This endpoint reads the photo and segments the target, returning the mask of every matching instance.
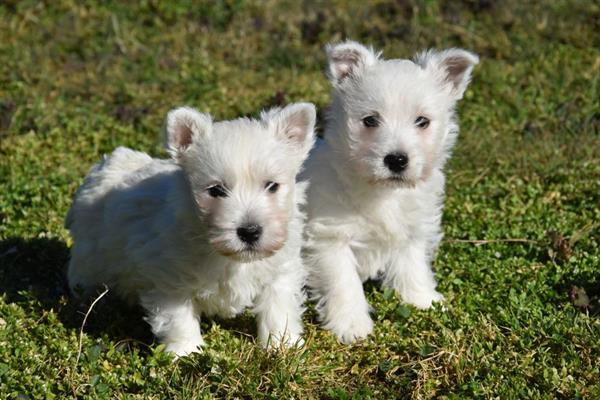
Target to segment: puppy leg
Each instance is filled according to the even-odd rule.
[[[257,318],[258,341],[265,347],[277,348],[282,344],[287,347],[302,344],[301,339],[303,328],[301,319],[305,297],[302,291],[303,280],[301,274],[290,275],[280,277],[264,288],[257,298],[255,303],[254,312]],[[301,271],[302,266],[299,262],[296,271]]]
[[[396,249],[393,253],[384,278],[384,285],[392,288],[398,291],[404,301],[421,309],[426,309],[431,307],[432,303],[443,300],[443,296],[435,290],[437,284],[433,272],[430,267],[426,253],[425,242],[415,242],[401,249]]]
[[[357,262],[351,249],[346,246],[323,249],[310,257],[312,261],[312,267],[309,284],[313,290],[313,294],[318,298],[317,310],[323,323],[323,327],[333,331],[341,342],[350,343],[367,337],[373,331],[373,323],[369,315],[369,306],[364,295],[362,283],[356,269]]]
[[[173,353],[178,357],[184,356],[194,352],[200,351],[199,347],[203,345],[204,343],[200,330],[200,325],[195,313],[192,301],[188,299],[178,299],[152,293],[141,297],[141,303],[148,313],[146,320],[151,327],[153,334],[158,338],[160,342],[166,344],[166,350]]]

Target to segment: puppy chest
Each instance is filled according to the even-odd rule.
[[[415,226],[408,218],[400,218],[398,214],[385,216],[375,215],[361,219],[359,224],[354,227],[353,238],[354,247],[366,249],[379,249],[389,247],[407,241],[415,230]]]
[[[195,303],[198,313],[209,316],[214,315],[227,318],[235,316],[253,305],[254,300],[258,292],[257,284],[251,279],[230,279],[222,281],[214,282],[209,286],[197,291],[195,297]]]

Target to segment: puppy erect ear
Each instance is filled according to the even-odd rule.
[[[472,69],[479,61],[478,56],[472,53],[462,49],[453,48],[441,52],[433,51],[428,51],[418,54],[415,58],[415,63],[426,69],[432,69],[437,74],[441,75],[441,79],[444,84],[449,84],[451,94],[455,100],[461,99],[466,88],[470,81]]]
[[[306,155],[313,145],[315,140],[314,133],[314,128],[316,120],[316,110],[314,105],[310,103],[293,103],[282,109],[275,108],[262,113],[262,120],[270,125],[274,125],[276,132],[278,138],[300,150],[303,155]]]
[[[373,48],[368,48],[354,41],[347,41],[339,44],[330,44],[326,46],[326,50],[328,61],[328,75],[330,80],[336,85],[340,84],[346,80],[346,78],[359,75],[365,68],[375,63],[381,53],[374,53]]]
[[[202,136],[210,135],[212,124],[212,120],[210,115],[201,113],[194,109],[189,107],[180,107],[169,112],[165,123],[166,139],[166,146],[171,156],[175,158],[184,153],[194,141],[198,140]]]

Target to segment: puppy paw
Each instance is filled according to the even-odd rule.
[[[188,341],[182,341],[165,343],[166,347],[166,351],[174,354],[176,358],[183,357],[195,352],[202,352],[201,346],[205,343],[202,342],[204,341],[190,340]]]
[[[337,316],[324,325],[325,328],[331,330],[337,337],[339,341],[345,344],[349,344],[364,339],[373,332],[373,322],[368,313],[356,313],[352,314],[346,314]]]
[[[412,291],[402,294],[403,301],[416,307],[420,309],[427,309],[431,307],[434,302],[439,302],[444,299],[443,295],[433,289],[429,290],[417,291]]]

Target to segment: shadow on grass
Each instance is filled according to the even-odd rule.
[[[78,299],[70,295],[66,275],[66,271],[69,258],[69,249],[64,242],[53,238],[22,239],[13,237],[0,241],[0,292],[6,295],[8,301],[18,304],[30,312],[37,313],[54,310],[65,327],[80,330],[85,314],[94,299]],[[153,337],[143,318],[140,308],[128,306],[109,292],[95,305],[86,322],[84,332],[94,337],[107,336],[112,340],[124,343],[137,342],[147,345],[153,343]]]
[[[13,302],[34,313],[41,313],[45,311],[54,310],[65,327],[80,330],[85,314],[96,297],[78,299],[70,294],[66,274],[69,257],[69,248],[62,240],[45,238],[27,239],[14,237],[0,241],[0,294],[5,294],[9,302]],[[143,310],[139,307],[127,304],[109,291],[93,308],[86,321],[85,330],[86,334],[96,337],[107,335],[111,340],[121,343],[142,343],[141,348],[146,348],[155,341],[147,323],[143,319]],[[241,337],[256,337],[255,319],[247,313],[232,319],[202,318],[202,329],[206,332],[213,321],[223,328]]]
[[[553,289],[560,294],[560,300],[554,303],[562,303],[569,301],[571,305],[581,312],[586,313],[591,317],[596,318],[600,317],[600,282],[592,276],[591,272],[587,271],[581,274],[578,274],[571,278],[562,280],[553,286]]]

